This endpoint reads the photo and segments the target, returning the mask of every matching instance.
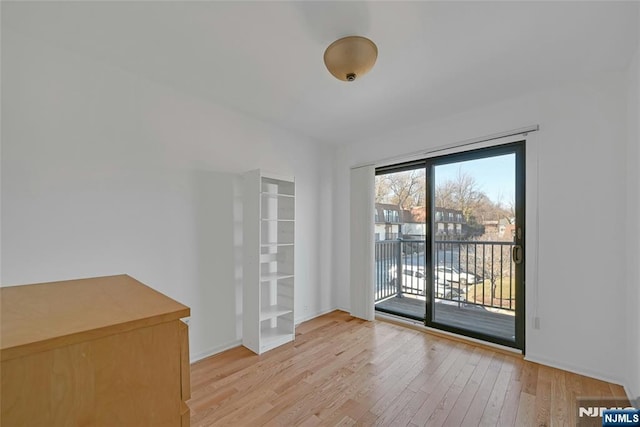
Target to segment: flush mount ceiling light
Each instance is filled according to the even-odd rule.
[[[353,81],[367,73],[372,68],[376,61],[378,53],[377,46],[370,40],[364,37],[358,36],[349,36],[334,41],[326,50],[324,54],[324,62],[329,72],[338,79],[344,81]]]

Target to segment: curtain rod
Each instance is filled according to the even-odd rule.
[[[502,132],[448,144],[442,145],[425,151],[421,150],[416,152],[408,153],[399,156],[395,156],[359,164],[352,166],[351,169],[374,165],[388,165],[394,163],[421,159],[420,157],[439,152],[467,146],[511,136],[522,135],[526,136],[529,132],[534,132],[539,130],[539,125],[533,125],[524,127]]]

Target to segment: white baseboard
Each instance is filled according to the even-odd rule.
[[[309,315],[295,319],[295,324],[296,326],[300,324],[301,323],[305,322],[337,310],[339,309],[335,308],[330,308],[328,309],[322,310],[310,315]]]
[[[190,363],[194,363],[205,358],[212,356],[225,351],[242,345],[242,340],[238,339],[219,345],[198,353],[191,355],[190,359]],[[296,319],[295,322],[296,325],[323,315],[331,312],[336,310],[336,308],[332,308],[323,310],[307,316]]]
[[[543,356],[527,353],[525,356],[525,360],[536,363],[578,374],[618,385],[623,385],[619,378],[612,378],[605,374],[587,369],[567,363],[560,362],[546,358]]]
[[[242,345],[242,339],[238,340],[234,340],[224,344],[217,346],[213,347],[202,352],[197,353],[193,355],[191,355],[190,359],[190,363],[192,364],[198,361],[230,349]]]

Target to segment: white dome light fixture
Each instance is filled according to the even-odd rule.
[[[377,47],[372,41],[367,38],[359,36],[349,36],[337,40],[327,47],[324,54],[324,61],[327,68],[330,73],[339,80],[351,82],[367,73],[374,65],[376,61],[378,53]]]

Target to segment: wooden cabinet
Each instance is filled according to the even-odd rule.
[[[243,212],[244,231],[243,236],[243,345],[258,354],[294,340],[294,282],[295,210],[295,184],[293,178],[280,177],[255,170],[244,175]]]
[[[8,426],[189,426],[189,410],[185,402],[190,396],[188,328],[180,319],[190,315],[190,309],[126,275],[0,288],[1,308],[1,410],[0,425]]]

